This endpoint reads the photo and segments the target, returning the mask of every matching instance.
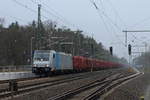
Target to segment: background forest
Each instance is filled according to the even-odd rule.
[[[102,43],[97,43],[92,37],[86,36],[82,30],[72,31],[71,29],[64,27],[57,27],[57,22],[47,21],[42,23],[41,22],[41,27],[40,31],[41,35],[39,38],[42,40],[41,43],[41,48],[39,49],[48,50],[53,50],[61,52],[71,53],[73,55],[78,56],[93,57],[93,58],[122,63],[127,63],[127,61],[123,58],[119,58],[116,56],[112,56],[109,52],[109,51],[105,49]],[[26,65],[31,63],[31,58],[33,51],[37,49],[36,43],[39,42],[39,41],[36,36],[38,28],[37,23],[34,21],[30,24],[23,26],[22,26],[18,24],[20,23],[16,22],[11,23],[8,27],[4,27],[4,26],[1,20],[0,25],[0,65]],[[102,37],[98,38],[101,39],[101,38]]]

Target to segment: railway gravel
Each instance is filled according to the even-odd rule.
[[[122,69],[112,69],[114,70],[110,69],[112,70],[106,70],[100,71],[89,73],[88,74],[89,76],[83,79],[73,81],[61,84],[56,85],[41,89],[34,91],[32,91],[27,93],[21,94],[23,95],[14,96],[13,100],[45,100],[49,98],[58,94],[64,93],[65,92],[71,89],[74,89],[83,85],[87,83],[88,82],[94,81],[94,80],[99,78],[100,79],[110,74],[111,73],[125,72],[124,73],[124,74],[129,73],[127,74],[132,74],[126,71],[128,70]],[[83,73],[86,74],[88,73]],[[9,99],[11,98],[6,98]]]
[[[147,90],[150,85],[150,81],[149,79],[150,73],[145,73],[145,74],[135,79],[134,80],[127,83],[123,85],[118,88],[113,92],[104,98],[104,100],[140,100],[140,97],[143,96],[145,97]]]
[[[50,76],[50,77],[36,78],[26,79],[22,79],[17,82],[18,83],[18,87],[25,87],[35,85],[44,83],[49,82],[53,82],[58,80],[62,80],[70,78],[84,75],[84,73],[78,73],[80,74],[75,74],[63,75],[59,76],[61,75]],[[6,82],[1,81],[0,88],[0,92],[4,89],[8,89],[9,88],[9,84],[10,83]],[[89,73],[88,71],[87,73]]]

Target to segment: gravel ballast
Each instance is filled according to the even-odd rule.
[[[108,70],[96,72],[92,72],[95,74],[92,75],[91,73],[90,77],[80,80],[78,80],[62,84],[54,86],[52,86],[48,88],[48,87],[44,89],[36,90],[38,91],[33,91],[29,93],[27,93],[23,95],[17,96],[16,98],[16,96],[12,99],[15,100],[47,100],[49,98],[58,94],[60,94],[71,89],[74,89],[91,81],[94,81],[95,79],[99,79],[110,74],[109,72],[117,73],[120,72],[125,71],[126,73],[126,70],[122,69],[123,70],[119,69],[121,70]]]
[[[150,73],[145,73],[145,74],[125,84],[121,86],[114,91],[104,98],[104,100],[141,100],[140,97],[143,96],[145,97],[145,100],[150,100],[148,99],[147,99],[149,95],[149,93],[147,93],[150,89],[150,80],[149,76],[150,78]]]

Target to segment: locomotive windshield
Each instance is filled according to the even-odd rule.
[[[49,59],[49,54],[47,53],[35,53],[34,58],[34,60],[41,61],[48,61]]]

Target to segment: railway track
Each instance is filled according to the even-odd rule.
[[[69,82],[69,85],[72,81],[76,82],[76,81],[80,82],[83,81],[82,84],[84,81],[82,80],[87,79],[87,80],[94,78],[95,74],[97,78],[102,78],[100,79],[95,81],[94,79],[93,79],[94,83],[93,81],[93,86],[88,84],[89,85],[88,89],[91,89],[89,88],[99,86],[100,82],[101,84],[103,83],[104,85],[107,81],[106,82],[106,78],[108,81],[109,77],[114,77],[113,80],[116,77],[122,77],[127,74],[126,73],[122,73],[122,72],[118,70],[110,71],[106,70],[108,71],[97,72],[92,72],[94,73],[89,72],[85,73],[74,74],[61,76],[58,78],[53,77],[47,78],[43,81],[41,81],[37,79],[35,83],[35,81],[33,81],[28,84],[28,81],[27,84],[25,80],[25,84],[23,83],[22,85],[22,83],[18,85],[18,91],[14,91],[12,92],[7,89],[9,88],[3,88],[5,89],[1,88],[0,91],[0,99],[8,98],[13,97],[13,98],[16,97],[37,91],[41,89],[43,90],[48,88],[52,88],[54,86],[55,88],[58,84],[58,86],[63,85],[67,85]],[[116,73],[120,72],[119,73],[121,74],[119,74],[113,75]],[[86,89],[87,87],[85,86],[85,90],[88,90]],[[56,95],[52,95],[51,97],[55,96]],[[78,87],[74,87],[74,89],[76,88]],[[64,93],[62,92],[58,94]],[[74,95],[76,95],[75,92]],[[107,74],[105,73],[107,72]],[[20,82],[19,80],[18,82]],[[70,95],[69,97],[71,97]],[[57,93],[56,94],[57,96]]]
[[[67,91],[67,92],[54,96],[48,99],[49,100],[68,100],[66,99],[71,100],[95,100],[99,98],[104,94],[108,92],[108,91],[121,84],[140,75],[139,72],[138,74],[130,75],[130,76],[119,74],[111,75],[102,79],[97,80],[93,82],[87,83],[87,84],[75,89]],[[93,88],[95,88],[95,90],[90,90]],[[87,91],[89,90],[90,92]],[[85,95],[86,93],[86,97]]]
[[[34,77],[24,78],[16,79],[4,80],[0,80],[0,84],[8,83],[9,82],[13,80],[14,81],[21,81],[32,80],[40,78],[40,76],[38,76]]]
[[[40,89],[47,87],[53,86],[56,85],[65,83],[73,81],[82,79],[89,78],[89,75],[88,74],[84,75],[85,74],[81,75],[77,75],[69,77],[59,79],[46,81],[44,82],[42,82],[31,84],[20,86],[18,87],[18,91],[12,92],[8,90],[10,89],[1,89],[0,92],[0,98],[4,98],[17,95],[32,91]],[[112,74],[112,72],[109,72],[109,74]],[[94,76],[94,73],[93,74]]]

